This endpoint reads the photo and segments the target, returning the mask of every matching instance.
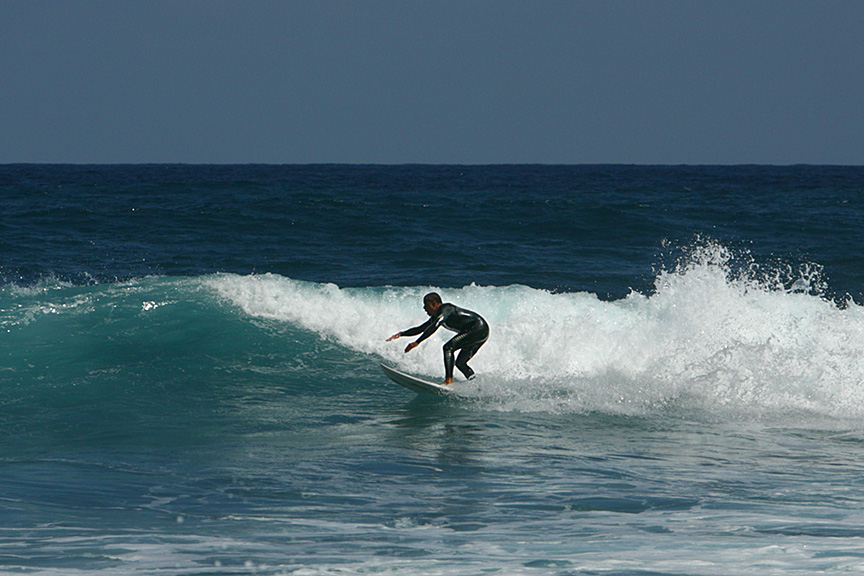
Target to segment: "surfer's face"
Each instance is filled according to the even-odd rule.
[[[429,317],[434,316],[441,304],[431,301],[424,301],[424,309]]]

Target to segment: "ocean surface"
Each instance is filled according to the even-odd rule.
[[[705,575],[843,574],[864,572],[864,167],[794,166],[88,166],[0,165],[0,573],[34,575]],[[419,396],[386,380],[378,365],[383,362],[430,379],[443,378],[443,329],[409,354],[387,336],[425,321],[421,297],[434,288],[447,300],[483,314],[491,326],[491,338],[471,363],[479,375],[472,383],[457,377],[452,398]]]

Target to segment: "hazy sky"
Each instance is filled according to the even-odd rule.
[[[93,1],[0,0],[0,162],[143,163],[439,163],[864,164],[864,0],[731,0],[463,1],[420,0],[368,1]]]

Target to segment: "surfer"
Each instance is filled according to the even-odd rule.
[[[439,294],[432,292],[423,297],[424,309],[431,318],[419,326],[395,334],[387,339],[388,342],[401,337],[420,335],[417,340],[408,344],[404,353],[409,352],[430,336],[441,326],[458,333],[443,346],[445,371],[444,385],[450,385],[453,381],[454,351],[460,350],[454,364],[470,381],[474,376],[474,372],[467,363],[488,339],[489,328],[485,320],[477,313],[461,308],[449,303],[443,303]]]

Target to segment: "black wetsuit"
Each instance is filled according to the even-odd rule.
[[[447,379],[452,379],[454,363],[454,350],[461,350],[455,361],[455,366],[469,379],[473,378],[474,373],[467,363],[487,340],[489,335],[489,327],[483,318],[474,312],[461,308],[449,303],[443,303],[438,310],[437,314],[421,325],[402,332],[402,336],[412,336],[420,334],[416,342],[419,343],[432,335],[441,325],[457,334],[444,345],[443,349],[444,353],[445,375]]]

